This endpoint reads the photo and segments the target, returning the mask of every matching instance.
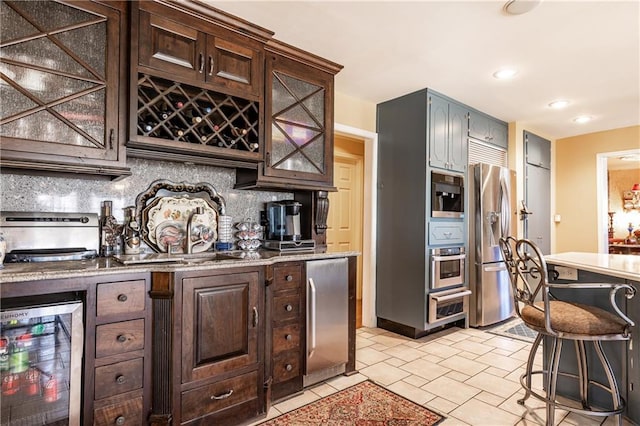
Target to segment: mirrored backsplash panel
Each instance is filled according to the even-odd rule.
[[[233,188],[235,181],[235,169],[138,159],[127,159],[133,175],[116,182],[65,177],[38,176],[15,174],[0,174],[0,210],[7,211],[77,212],[100,213],[100,203],[104,200],[113,200],[113,214],[120,223],[124,220],[124,208],[135,204],[137,195],[147,189],[152,182],[159,179],[191,183],[206,182],[212,185],[226,200],[226,212],[237,222],[249,218],[258,221],[260,211],[264,209],[264,203],[294,198],[292,193],[237,190]]]

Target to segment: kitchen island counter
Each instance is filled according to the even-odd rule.
[[[632,255],[610,254],[579,252],[568,252],[545,256],[546,263],[550,264],[578,269],[604,275],[611,276],[634,281],[640,281],[640,256]]]
[[[360,254],[359,252],[333,252],[311,251],[287,252],[262,250],[254,252],[222,252],[222,259],[215,259],[216,253],[210,252],[211,259],[188,258],[182,261],[179,254],[174,262],[158,263],[141,263],[130,265],[125,265],[112,258],[99,258],[91,260],[23,263],[15,263],[5,264],[3,269],[0,269],[0,282],[5,283],[81,277],[117,274],[124,273],[192,271],[242,267],[247,266],[261,266],[290,261],[301,261],[356,256]],[[199,256],[206,256],[204,252]]]
[[[550,270],[554,270],[559,273],[548,278],[556,284],[585,283],[628,283],[640,291],[640,256],[632,255],[570,252],[544,256]],[[617,306],[636,323],[631,329],[631,337],[629,342],[604,342],[603,346],[612,366],[612,370],[619,384],[621,396],[627,401],[625,416],[635,424],[640,424],[640,352],[637,345],[640,340],[640,292],[630,299],[625,299],[623,291],[619,291],[616,297]],[[555,297],[566,301],[591,305],[613,312],[607,290],[585,289],[564,289],[556,286],[552,291]],[[578,373],[574,348],[569,344],[561,350],[560,371]],[[557,393],[561,395],[578,399],[576,382],[562,376],[558,381]],[[597,406],[606,407],[611,405],[611,398],[609,394],[594,385],[590,390],[592,401]],[[608,383],[602,369],[590,367],[591,378],[601,383]],[[543,363],[546,369],[549,359],[549,341],[545,338],[545,358]],[[596,352],[587,346],[587,359],[597,359]]]

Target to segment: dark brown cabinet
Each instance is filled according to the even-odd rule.
[[[277,41],[272,40],[266,44],[265,89],[265,144],[264,161],[258,170],[239,170],[236,188],[312,189],[325,189],[333,187],[333,129],[334,75],[343,67]]]
[[[263,383],[263,350],[262,337],[264,332],[263,271],[258,268],[242,268],[231,271],[217,270],[195,273],[176,274],[180,284],[181,302],[176,297],[175,316],[181,320],[175,320],[173,334],[173,371],[180,372],[180,380],[176,375],[173,390],[173,417],[177,424],[233,424],[259,415],[264,410]]]
[[[189,83],[205,83],[215,90],[232,91],[241,96],[249,98],[261,98],[263,77],[262,73],[263,51],[260,43],[238,35],[220,26],[208,25],[203,20],[190,18],[169,8],[148,2],[144,2],[140,5],[139,24],[139,64],[164,73],[169,73],[177,80]]]
[[[277,400],[302,390],[303,386],[305,335],[305,311],[304,262],[290,262],[271,266],[267,268],[267,293],[266,298],[268,323],[266,338],[266,369],[267,380],[271,380],[271,400]]]
[[[264,54],[263,43],[272,33],[239,21],[217,10],[195,3],[181,5],[155,2],[137,2],[132,6],[131,97],[131,110],[127,151],[130,156],[224,166],[256,168],[262,157],[262,115]],[[232,25],[236,21],[242,28]]]
[[[1,65],[3,69],[1,84],[2,92],[0,130],[2,141],[0,165],[7,170],[21,169],[107,176],[113,178],[131,174],[125,163],[124,148],[124,108],[126,84],[125,55],[128,36],[126,5],[122,2],[71,1],[59,2],[48,1],[40,2],[7,1],[0,4],[3,20]]]

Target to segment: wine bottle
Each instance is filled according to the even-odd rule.
[[[238,137],[245,136],[248,132],[246,129],[242,129],[234,126],[231,128],[231,132],[233,136]]]
[[[123,229],[122,235],[124,250],[125,254],[140,254],[140,229],[136,218],[134,206],[125,207],[125,223]]]
[[[184,130],[178,127],[172,126],[170,129],[174,137],[179,138],[183,137],[185,134]]]
[[[171,98],[170,100],[173,107],[177,110],[179,110],[183,108],[184,106],[184,102],[178,99],[173,99]]]
[[[116,254],[117,250],[119,230],[120,227],[112,213],[112,201],[103,201],[101,206],[100,227],[100,255],[107,257]]]
[[[184,112],[184,116],[193,124],[198,124],[202,121],[202,117],[196,113],[194,113],[194,109],[189,109]]]

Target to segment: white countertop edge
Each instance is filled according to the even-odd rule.
[[[586,252],[566,252],[545,256],[545,261],[549,264],[564,266],[619,278],[640,282],[640,256],[635,255],[621,254],[588,253]]]
[[[283,253],[279,255],[263,259],[255,259],[215,260],[206,262],[186,264],[174,263],[157,264],[153,263],[130,265],[124,265],[112,259],[99,258],[89,261],[47,262],[28,264],[5,264],[5,268],[0,270],[0,283],[8,283],[34,281],[120,274],[155,272],[168,272],[191,271],[234,268],[269,265],[282,262],[315,260],[359,256],[361,252],[353,251],[344,252],[301,252]]]

